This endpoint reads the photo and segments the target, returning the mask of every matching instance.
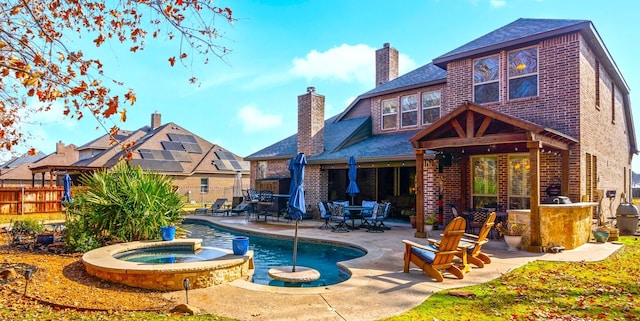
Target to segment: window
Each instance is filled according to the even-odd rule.
[[[483,156],[481,157],[473,157],[472,160],[473,167],[472,180],[473,187],[472,188],[473,207],[477,209],[489,204],[497,204],[498,186],[498,179],[497,156]]]
[[[499,62],[500,60],[498,55],[492,56],[474,60],[473,67],[474,99],[474,103],[486,103],[499,101]]]
[[[417,95],[410,95],[401,97],[401,127],[408,127],[417,126],[418,122],[418,108]]]
[[[382,129],[390,129],[397,128],[397,113],[398,107],[396,99],[392,99],[388,100],[382,100]]]
[[[538,91],[537,46],[513,51],[508,53],[509,99],[514,99],[538,96]]]
[[[208,179],[209,178],[201,178],[201,183],[200,192],[203,193],[208,193],[209,188]]]
[[[509,204],[508,202],[509,209],[530,209],[530,164],[528,155],[510,155],[508,167],[509,173]]]
[[[422,94],[422,124],[424,125],[433,123],[439,119],[441,115],[441,90],[426,92]]]

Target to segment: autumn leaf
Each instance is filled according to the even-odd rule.
[[[118,106],[118,96],[115,96],[111,98],[107,104],[107,108],[108,107],[102,114],[105,118],[109,118],[109,117],[117,112]]]
[[[175,57],[170,57],[168,60],[170,64],[171,67],[173,67],[175,63]]]
[[[32,156],[37,154],[37,150],[36,152],[35,148],[31,148],[30,150],[29,148],[28,155],[31,155]]]
[[[124,108],[122,112],[120,112],[120,119],[122,122],[126,122],[127,117],[126,116],[127,110],[125,109]]]
[[[130,104],[133,105],[136,101],[136,97],[135,93],[131,90],[123,96],[126,98],[124,99],[130,101]]]

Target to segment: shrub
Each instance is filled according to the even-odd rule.
[[[134,241],[160,238],[160,226],[175,225],[182,221],[181,212],[183,204],[181,197],[172,185],[172,179],[164,175],[150,172],[144,172],[140,166],[133,166],[123,161],[108,170],[102,170],[80,177],[80,183],[87,188],[76,193],[74,200],[68,208],[67,231],[65,238],[68,248],[79,251],[83,248],[95,248],[112,241]]]

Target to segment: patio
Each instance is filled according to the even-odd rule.
[[[404,249],[401,240],[406,239],[424,244],[425,239],[413,237],[415,230],[405,223],[388,222],[391,230],[374,234],[357,231],[346,233],[334,233],[316,228],[324,222],[316,220],[299,223],[299,237],[347,243],[366,249],[369,253],[363,257],[342,263],[353,273],[351,279],[340,284],[321,288],[281,288],[258,285],[249,282],[237,280],[225,285],[189,291],[189,303],[211,313],[244,320],[260,318],[266,320],[372,320],[399,314],[420,304],[432,293],[442,290],[479,284],[495,278],[501,274],[534,260],[567,261],[597,261],[605,258],[620,248],[621,245],[588,243],[575,249],[556,254],[549,253],[507,252],[505,242],[492,240],[482,248],[491,256],[493,262],[481,269],[475,267],[461,280],[445,277],[445,281],[440,283],[429,279],[413,265],[409,274],[402,273]],[[269,233],[293,237],[294,223],[278,222],[246,222],[243,217],[215,217],[189,216],[190,219],[205,220],[231,228],[261,233]],[[165,298],[184,304],[184,293],[179,291],[165,294]],[[433,231],[429,237],[437,237],[441,231]]]

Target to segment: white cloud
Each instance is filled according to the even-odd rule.
[[[237,114],[238,119],[243,123],[243,130],[247,133],[251,133],[258,132],[273,128],[278,127],[282,124],[282,115],[268,114],[260,110],[256,107],[252,105],[247,105],[241,108],[240,108]]]
[[[322,52],[315,50],[310,51],[304,58],[296,58],[292,61],[293,65],[289,72],[295,76],[304,77],[309,81],[315,79],[322,79],[337,80],[345,82],[358,82],[366,85],[375,83],[375,52],[378,48],[373,48],[363,44],[355,45],[342,44],[341,46],[332,48],[326,51]],[[416,63],[409,57],[403,54],[399,54],[399,61],[400,75],[416,68]]]
[[[507,1],[505,0],[490,0],[490,6],[494,8],[499,8],[505,6]]]
[[[295,58],[293,61],[293,66],[290,72],[297,76],[303,77],[309,80],[316,78],[325,79],[335,79],[348,82],[356,81],[366,83],[371,83],[375,70],[374,58],[375,56],[375,49],[365,45],[352,45],[342,44],[341,46],[332,48],[324,52],[320,52],[313,50],[307,54],[304,58]]]

